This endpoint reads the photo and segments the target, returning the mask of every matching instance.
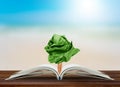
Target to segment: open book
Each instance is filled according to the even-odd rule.
[[[112,78],[105,74],[97,70],[88,69],[88,68],[75,64],[73,64],[67,65],[63,67],[61,72],[60,75],[57,71],[57,68],[51,65],[47,64],[45,65],[40,65],[36,67],[29,69],[20,71],[12,75],[8,78],[5,79],[7,80],[18,79],[22,78],[35,77],[55,77],[58,79],[56,80],[61,80],[66,77],[87,77],[96,78],[100,79],[113,80]]]

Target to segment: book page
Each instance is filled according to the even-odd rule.
[[[64,77],[74,77],[72,76],[76,77],[80,76],[91,77],[98,77],[101,78],[99,77],[112,80],[112,78],[111,78],[107,75],[97,70],[94,70],[87,68],[86,67],[75,64],[72,64],[64,66],[60,75],[61,79]]]
[[[12,75],[8,78],[6,80],[14,79],[19,78],[33,77],[55,77],[59,78],[59,75],[58,75],[56,67],[53,66],[48,64],[43,64],[45,65],[40,65],[36,67],[31,68],[26,70],[23,70]]]

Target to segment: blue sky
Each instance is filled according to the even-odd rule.
[[[51,11],[60,10],[58,9],[62,8],[62,4],[61,6],[59,5],[63,3],[59,3],[63,1],[61,0],[0,0],[0,13],[2,14],[6,14],[17,13],[24,12],[28,11],[26,12],[31,11]]]
[[[120,4],[120,0],[0,0],[0,25],[32,25],[36,24],[37,25],[46,24],[44,25],[48,24],[52,25],[53,24],[78,24],[78,25],[83,23],[84,24],[115,24],[119,25],[120,23]]]

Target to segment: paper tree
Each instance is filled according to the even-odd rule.
[[[46,47],[45,45],[45,49],[49,54],[48,59],[50,63],[53,63],[58,64],[58,71],[60,74],[62,67],[62,62],[68,62],[71,58],[72,56],[76,54],[76,53],[80,51],[79,49],[75,48],[74,47],[71,41],[70,43],[65,36],[61,35],[54,34],[50,40],[49,41],[47,45]]]

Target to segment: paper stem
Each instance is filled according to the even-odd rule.
[[[60,75],[62,68],[62,63],[59,63],[58,66],[58,72]]]

